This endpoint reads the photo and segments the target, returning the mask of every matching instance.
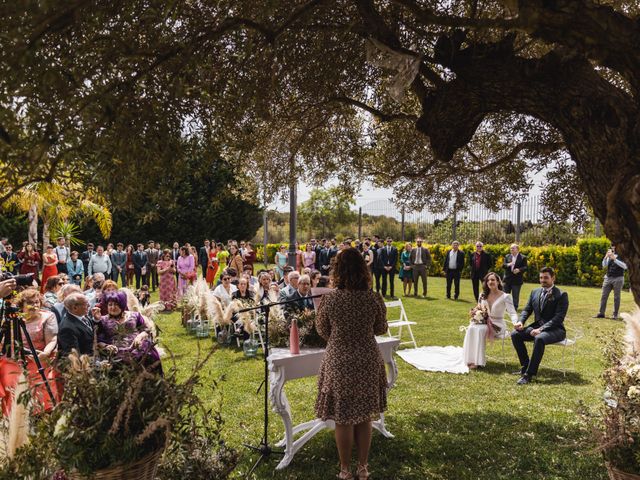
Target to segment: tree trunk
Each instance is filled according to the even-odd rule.
[[[50,242],[50,222],[48,218],[44,217],[43,218],[43,251],[45,251],[47,246]]]
[[[37,250],[38,232],[38,215],[37,206],[34,202],[30,208],[28,214],[28,241],[33,244]]]

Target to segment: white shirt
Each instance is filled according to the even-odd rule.
[[[66,263],[68,259],[68,251],[67,247],[64,247],[56,246],[55,251],[58,258],[59,263]]]
[[[220,284],[213,290],[213,295],[217,297],[225,308],[230,304],[232,300],[231,296],[234,292],[238,290],[237,286],[230,284],[230,289],[228,293],[222,284]]]
[[[453,270],[457,269],[457,251],[451,250],[449,253],[449,270]]]

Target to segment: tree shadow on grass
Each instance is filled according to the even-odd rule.
[[[372,479],[424,480],[428,479],[481,480],[585,479],[598,480],[607,478],[601,457],[584,445],[584,432],[572,424],[548,421],[535,421],[535,411],[545,405],[532,405],[531,411],[525,414],[466,412],[452,414],[443,412],[408,412],[404,415],[388,419],[388,428],[396,437],[389,440],[374,432],[369,462]],[[274,470],[279,458],[275,457],[266,465],[259,468],[254,478],[259,479],[269,478],[290,480],[299,479],[309,480],[335,478],[338,468],[337,454],[332,432],[321,432],[301,450],[287,469],[278,472]],[[245,473],[256,458],[245,456],[241,468]]]

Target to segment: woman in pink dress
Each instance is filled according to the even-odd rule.
[[[161,260],[157,263],[157,267],[159,276],[159,282],[160,286],[159,295],[160,300],[163,304],[166,311],[171,311],[176,307],[177,303],[176,299],[177,295],[177,289],[175,276],[176,268],[171,256],[171,251],[168,249],[164,249]]]
[[[195,264],[194,257],[189,254],[189,249],[184,246],[180,248],[180,256],[177,261],[177,270],[179,275],[178,288],[178,298],[181,298],[184,294],[187,288],[195,279],[194,273],[195,271]]]
[[[53,245],[47,245],[46,252],[43,256],[43,266],[41,286],[40,292],[44,294],[44,289],[46,285],[48,278],[58,274],[57,267],[58,262],[58,258],[56,254],[53,250]]]
[[[303,254],[303,264],[305,268],[309,268],[312,270],[316,269],[315,268],[316,254],[312,249],[311,245],[310,244],[306,244],[305,252]]]

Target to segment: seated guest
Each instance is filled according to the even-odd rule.
[[[245,277],[241,277],[238,282],[238,288],[232,295],[233,303],[233,313],[236,313],[238,309],[247,308],[256,306],[255,294],[249,287],[249,280]],[[237,315],[233,315],[233,319],[235,328],[235,334],[242,339],[246,339],[250,336],[245,330],[244,322],[237,317]],[[251,312],[253,317],[256,312]]]
[[[296,300],[292,302],[284,305],[285,312],[290,313],[296,313],[305,310],[313,310],[314,306],[313,299],[308,298],[311,294],[311,281],[308,275],[302,275],[297,282],[297,289],[285,299],[288,301]]]
[[[568,310],[569,302],[567,293],[562,291],[554,285],[555,279],[555,273],[552,267],[546,267],[540,270],[539,279],[541,287],[532,291],[527,304],[521,314],[520,321],[514,325],[515,331],[511,333],[512,342],[517,353],[522,367],[520,372],[522,376],[517,383],[521,385],[528,384],[537,373],[546,345],[559,342],[566,338],[566,333],[563,323]],[[530,340],[534,345],[531,358],[529,358],[525,342]],[[524,323],[534,313],[534,322],[525,328]]]
[[[101,311],[100,317],[107,314],[107,306],[105,298],[108,294],[118,292],[118,286],[116,282],[112,280],[105,280],[102,286],[101,291],[97,292],[94,297],[95,301],[91,306],[92,310],[95,307],[99,307]]]
[[[294,269],[288,265],[283,268],[283,273],[281,278],[278,282],[281,288],[288,286],[289,282],[289,275]]]
[[[139,312],[128,311],[127,296],[124,291],[106,293],[104,300],[107,305],[108,315],[101,316],[97,306],[94,310],[94,316],[98,318],[96,324],[98,348],[112,354],[125,361],[134,360],[148,366],[156,364],[159,360],[159,355],[154,345],[151,324],[145,321],[144,317]]]
[[[75,293],[82,293],[82,291],[78,285],[72,283],[63,286],[58,293],[58,302],[53,305],[50,309],[55,315],[59,325],[66,311],[64,305],[64,301],[70,294]]]
[[[213,295],[217,297],[220,301],[224,309],[228,307],[232,300],[232,296],[234,292],[238,289],[235,285],[231,284],[231,276],[225,270],[221,276],[221,284],[216,287],[213,292]]]
[[[87,315],[89,307],[89,302],[83,293],[73,293],[65,299],[64,304],[66,311],[59,326],[58,335],[58,350],[60,356],[68,356],[74,348],[80,355],[84,354],[91,355],[93,352],[93,322]]]
[[[91,309],[100,301],[105,281],[105,276],[101,272],[96,274],[92,275],[92,287],[90,291],[85,291],[85,294],[89,300]]]
[[[135,295],[141,307],[146,307],[150,302],[150,297],[149,286],[147,285],[143,285],[139,291]]]
[[[242,275],[244,277],[249,281],[249,286],[251,289],[255,289],[258,284],[258,280],[257,277],[253,276],[252,271],[252,266],[250,265],[244,265]]]
[[[311,283],[311,287],[314,288],[318,287],[318,284],[321,278],[322,274],[317,270],[312,270],[310,274]]]
[[[289,297],[297,290],[300,277],[300,275],[297,271],[293,271],[288,274],[288,283],[285,287],[280,289],[279,297],[280,301],[284,301]]]
[[[59,401],[60,397],[56,379],[57,375],[52,365],[52,361],[55,357],[55,350],[57,345],[58,323],[54,314],[47,309],[43,308],[43,298],[37,288],[27,288],[18,295],[17,305],[22,311],[26,328],[35,348],[50,385],[55,401]],[[36,412],[42,409],[46,411],[52,409],[54,405],[43,382],[37,366],[31,355],[26,355],[27,378],[36,402]],[[24,345],[28,345],[27,339],[22,332]]]
[[[269,296],[269,292],[272,281],[269,271],[263,271],[258,274],[258,286],[256,289],[256,303],[267,303],[270,301]]]
[[[463,352],[465,363],[471,368],[487,365],[485,351],[487,339],[500,338],[505,338],[507,332],[504,317],[506,312],[515,326],[518,320],[517,313],[514,307],[512,297],[503,291],[503,286],[499,276],[493,272],[489,272],[482,281],[483,291],[477,304],[487,309],[491,323],[483,324],[472,324],[467,328],[464,341]]]
[[[58,302],[58,298],[57,294],[63,285],[62,281],[59,275],[55,275],[49,277],[46,282],[44,290],[44,307],[50,308]]]

